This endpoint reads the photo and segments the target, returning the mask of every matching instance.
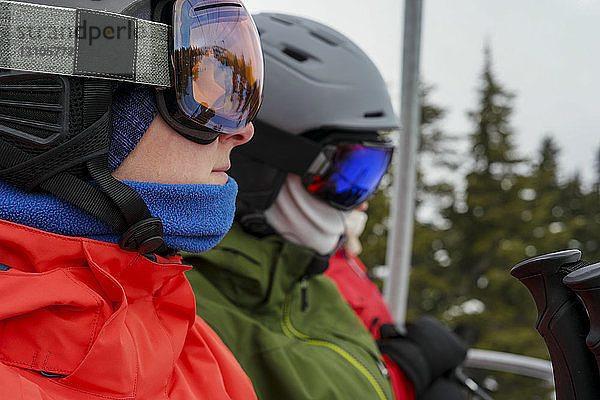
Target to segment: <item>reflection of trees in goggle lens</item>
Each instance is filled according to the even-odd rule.
[[[188,10],[186,23],[189,34],[181,47],[175,49],[174,60],[177,66],[176,70],[179,79],[177,88],[188,113],[197,114],[202,110],[200,118],[204,120],[208,115],[207,110],[212,110],[212,115],[226,120],[230,128],[245,126],[249,120],[255,116],[258,111],[261,99],[260,89],[262,77],[256,77],[255,72],[262,76],[262,66],[254,65],[253,54],[254,46],[251,37],[252,21],[241,4],[231,3],[214,3],[193,8]],[[204,43],[202,47],[194,46],[193,43]]]
[[[260,103],[260,97],[259,82],[254,75],[254,67],[245,60],[244,56],[240,57],[226,49],[216,46],[209,49],[193,47],[186,47],[175,50],[174,57],[181,69],[179,73],[179,90],[182,96],[187,98],[182,100],[187,103],[193,100],[200,105],[211,109],[218,115],[237,122],[238,126],[244,124],[249,117],[255,115]]]

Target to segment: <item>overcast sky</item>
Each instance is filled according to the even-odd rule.
[[[578,169],[588,181],[594,174],[594,155],[600,146],[600,58],[597,43],[600,33],[600,2],[592,0],[424,0],[424,11],[421,72],[424,82],[437,86],[430,99],[449,110],[443,126],[449,133],[466,134],[472,129],[465,113],[476,106],[478,84],[483,61],[483,49],[486,42],[491,45],[495,73],[502,84],[516,95],[512,125],[516,133],[516,140],[522,155],[534,155],[544,134],[553,135],[562,149],[561,163],[570,173]],[[339,30],[352,39],[371,56],[392,88],[394,99],[399,97],[403,1],[373,0],[367,3],[350,0],[244,0],[251,12],[268,11],[286,12],[313,18]]]

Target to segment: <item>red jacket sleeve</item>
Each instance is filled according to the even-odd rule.
[[[389,358],[385,355],[383,355],[383,360],[389,374],[392,387],[395,396],[395,400],[415,400],[416,396],[413,384],[402,370]]]
[[[372,282],[368,276],[364,265],[357,256],[351,254],[342,248],[331,258],[330,263],[325,275],[334,281],[344,299],[348,302],[365,326],[371,333],[375,339],[379,338],[379,329],[380,325],[394,322],[390,311],[384,300],[378,287]]]

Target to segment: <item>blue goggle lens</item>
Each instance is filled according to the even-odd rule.
[[[393,152],[393,148],[378,148],[368,147],[361,144],[339,145],[332,158],[331,164],[327,172],[320,176],[316,176],[312,182],[307,185],[308,191],[326,201],[334,207],[344,210],[349,210],[356,207],[366,200],[375,190],[386,172],[391,160]]]

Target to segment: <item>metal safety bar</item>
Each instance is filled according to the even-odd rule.
[[[546,360],[515,354],[488,350],[474,349],[469,349],[464,366],[468,368],[474,368],[507,372],[539,379],[553,383],[553,371],[551,362]]]

